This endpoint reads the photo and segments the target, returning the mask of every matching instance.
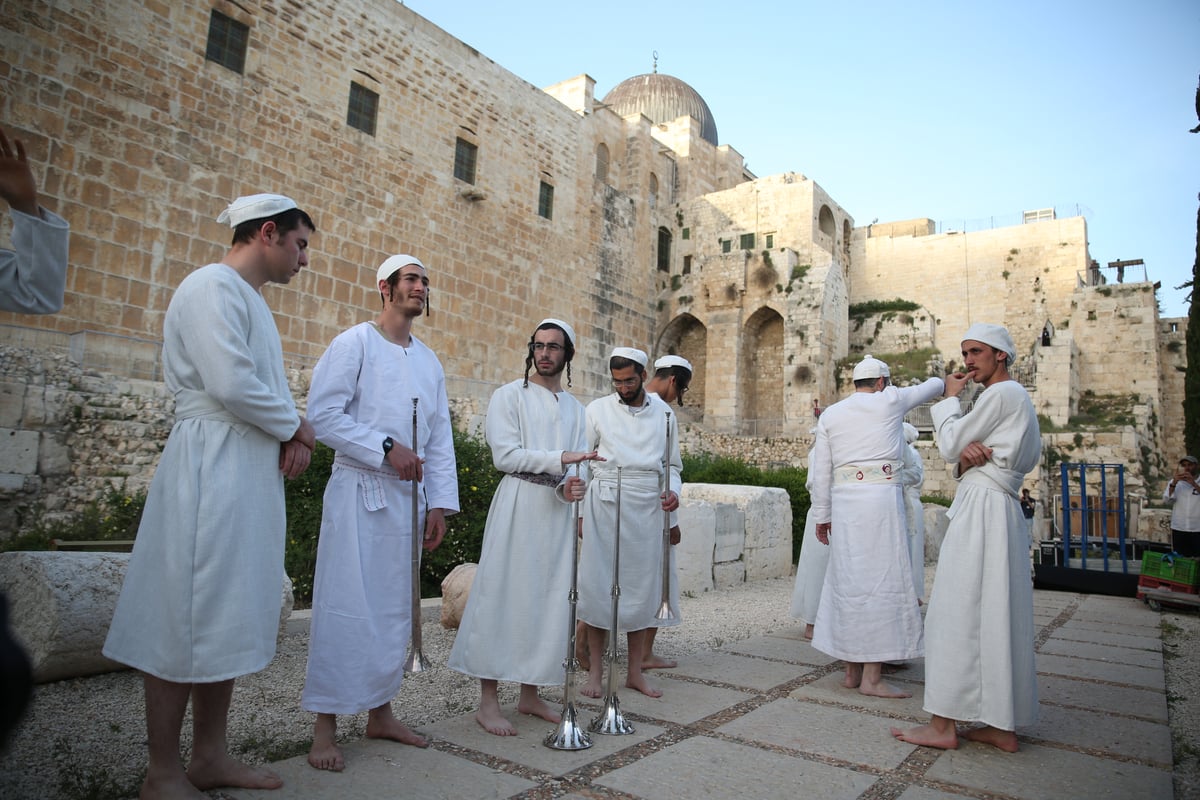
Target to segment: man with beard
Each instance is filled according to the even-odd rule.
[[[669,437],[667,430],[669,405],[644,389],[646,354],[640,350],[618,346],[610,355],[610,372],[615,392],[590,403],[587,408],[587,448],[597,451],[601,458],[591,464],[592,479],[583,508],[584,539],[580,565],[578,616],[587,624],[589,677],[580,693],[590,697],[601,697],[604,632],[612,623],[613,552],[616,542],[614,535],[620,528],[619,616],[614,634],[628,633],[628,671],[626,685],[652,697],[660,697],[662,691],[648,684],[643,674],[647,629],[663,624],[655,618],[662,599],[662,513],[675,511],[679,505],[681,462],[679,452],[676,421],[671,414]],[[669,453],[669,490],[663,494],[664,447]],[[618,525],[617,467],[621,468],[620,520]]]
[[[962,737],[1014,753],[1019,747],[1014,727],[1029,725],[1037,720],[1037,678],[1035,669],[1033,608],[1028,539],[1017,494],[1025,477],[1040,462],[1041,444],[1037,415],[1027,392],[1008,372],[1017,350],[1008,331],[997,324],[976,323],[967,330],[961,343],[965,371],[946,376],[945,398],[930,409],[941,456],[955,464],[954,476],[961,482],[947,515],[950,520],[940,551],[926,618],[926,677],[923,709],[932,715],[929,724],[909,729],[891,728],[896,739],[946,750],[957,748],[957,721],[982,721],[985,726],[963,731]],[[985,387],[968,413],[962,414],[958,396],[970,378]]]
[[[576,349],[576,335],[570,324],[550,317],[538,324],[528,343],[524,377],[496,389],[489,403],[484,431],[497,469],[505,473],[490,504],[479,563],[448,663],[451,668],[480,679],[482,700],[475,719],[489,734],[515,736],[517,728],[503,716],[498,697],[498,680],[521,683],[516,711],[558,723],[560,715],[539,696],[537,687],[564,683],[562,656],[569,632],[567,615],[561,612],[569,598],[574,568],[575,532],[571,502],[583,499],[586,482],[567,471],[570,465],[597,458],[596,452],[585,452],[585,410],[562,386],[562,373],[568,370]]]
[[[314,369],[307,406],[318,439],[337,451],[325,493],[316,565],[308,663],[301,707],[317,713],[308,761],[314,768],[341,771],[345,761],[336,741],[336,714],[355,714],[369,709],[365,735],[425,747],[427,742],[394,717],[391,704],[403,681],[406,648],[411,637],[413,525],[414,487],[424,516],[422,547],[430,551],[439,545],[446,531],[445,517],[459,511],[457,475],[444,373],[437,356],[411,332],[413,323],[427,307],[429,282],[425,266],[412,255],[394,255],[383,261],[374,278],[384,308],[374,322],[364,322],[336,336]],[[417,400],[416,442],[411,421]]]

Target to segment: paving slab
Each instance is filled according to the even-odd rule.
[[[1165,692],[1126,686],[1118,686],[1092,681],[1045,675],[1038,675],[1038,696],[1041,703],[1051,703],[1118,715],[1139,717],[1158,722],[1166,722],[1168,718],[1168,707]]]
[[[1024,800],[1168,800],[1173,796],[1172,777],[1170,771],[1128,762],[1117,762],[1059,748],[1023,744],[1018,753],[1008,754],[986,745],[966,741],[959,749],[942,753],[924,775],[927,780],[953,784],[983,793],[994,792],[1009,798]]]
[[[962,800],[972,796],[952,793],[918,786],[912,786],[907,789],[899,796],[899,800]]]
[[[1165,690],[1165,680],[1163,670],[1132,665],[1103,662],[1089,659],[1038,653],[1036,661],[1036,667],[1039,674],[1050,674],[1071,677],[1079,677],[1103,680],[1160,691]]]
[[[446,719],[430,725],[422,726],[422,731],[432,737],[553,775],[561,776],[659,735],[664,731],[662,727],[643,722],[632,722],[636,732],[625,736],[592,734],[593,747],[583,750],[569,751],[555,750],[544,745],[544,738],[556,729],[553,724],[540,719],[518,714],[513,706],[503,706],[503,712],[518,728],[517,736],[495,736],[482,729],[475,720],[473,713]],[[585,727],[596,714],[577,708],[577,718]],[[623,714],[626,710],[622,700],[621,707]]]
[[[699,736],[664,749],[594,780],[593,783],[640,798],[687,798],[691,800],[727,800],[734,797],[744,800],[775,800],[779,798],[802,796],[807,800],[850,800],[858,797],[877,780],[871,775],[750,746]]]
[[[655,671],[649,680],[664,692],[661,698],[651,698],[631,689],[623,689],[617,694],[623,713],[632,717],[666,721],[678,724],[690,724],[724,709],[757,696],[757,692],[741,691],[683,680],[672,679],[667,671]],[[599,700],[584,698],[576,703],[580,719],[592,719],[603,706]]]
[[[1040,648],[1039,653],[1050,655],[1058,655],[1082,658],[1111,663],[1132,665],[1161,670],[1163,667],[1161,651],[1129,648],[1111,645],[1051,638]]]
[[[671,672],[696,678],[728,684],[737,687],[763,692],[811,671],[811,667],[800,666],[770,661],[727,652],[706,652],[681,657],[677,667]]]
[[[1020,729],[1019,733],[1023,736],[1065,744],[1094,751],[1103,751],[1118,756],[1155,764],[1170,771],[1173,761],[1170,729],[1165,722],[1152,722],[1127,718],[1115,719],[1102,713],[1043,704],[1039,710],[1039,719],[1036,724]]]
[[[536,783],[513,775],[509,775],[432,748],[424,749],[375,740],[365,740],[343,744],[347,768],[341,773],[313,769],[302,756],[271,764],[271,768],[284,779],[284,787],[272,790],[221,789],[224,795],[241,800],[376,800],[380,798],[401,796],[418,800],[476,800],[509,796],[536,787]]]
[[[856,764],[863,764],[886,770],[896,768],[916,747],[900,741],[890,735],[889,728],[898,723],[894,719],[832,706],[784,698],[764,705],[718,728],[718,733]]]
[[[1162,644],[1158,630],[1151,633],[1134,635],[1114,632],[1110,630],[1097,630],[1093,628],[1080,627],[1072,622],[1067,622],[1052,633],[1050,638],[1076,641],[1080,641],[1161,652]]]
[[[1137,636],[1153,636],[1158,635],[1160,630],[1157,621],[1153,624],[1133,623],[1090,617],[1073,616],[1064,626],[1071,625],[1076,627],[1094,630],[1107,631]]]
[[[813,648],[807,641],[768,635],[751,638],[723,646],[720,650],[799,664],[823,666],[839,660]]]
[[[880,698],[863,695],[855,689],[848,689],[842,685],[843,673],[839,671],[800,687],[790,693],[789,697],[795,700],[803,701],[830,702],[859,709],[863,709],[891,717],[902,717],[908,719],[924,719],[929,716],[923,709],[923,684],[898,680],[896,675],[888,676],[893,685],[912,692],[914,696],[907,698]]]

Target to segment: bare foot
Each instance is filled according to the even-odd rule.
[[[1019,747],[1015,732],[1003,730],[992,726],[986,726],[979,728],[967,730],[962,733],[962,737],[968,740],[991,745],[1005,752],[1013,753],[1018,751]]]
[[[194,787],[202,791],[220,787],[231,787],[251,789],[276,789],[282,786],[283,782],[279,775],[264,767],[248,765],[226,754],[221,758],[214,761],[199,762],[194,758],[187,771],[187,777]]]
[[[597,674],[594,679],[591,677],[592,673],[589,673],[589,679],[579,690],[581,695],[590,698],[599,698],[603,696],[603,692],[601,688],[600,676]]]
[[[957,733],[952,725],[948,731],[943,731],[931,724],[907,729],[894,728],[890,729],[891,734],[899,740],[918,745],[947,750],[957,749],[958,745]]]
[[[345,766],[344,757],[340,748],[333,742],[318,742],[315,738],[307,757],[308,762],[313,768],[338,772],[343,771]]]
[[[810,641],[813,639],[814,628],[814,624],[806,624],[805,629],[803,636],[805,640]]]
[[[846,663],[843,684],[844,688],[855,689],[859,687],[862,681],[862,665],[858,664]]]
[[[517,734],[517,728],[499,712],[499,708],[489,708],[482,706],[474,717],[478,724],[491,734],[499,736],[512,736]]]
[[[414,732],[393,716],[388,716],[377,719],[373,713],[368,719],[365,733],[368,738],[388,739],[424,749],[428,744],[424,738]]]
[[[561,721],[561,713],[550,706],[544,699],[538,697],[534,700],[527,700],[523,698],[517,703],[517,711],[520,713],[538,717],[550,722],[557,723]]]
[[[641,666],[642,670],[651,669],[669,669],[677,667],[677,662],[654,654],[652,654],[644,659]]]
[[[858,686],[858,691],[865,696],[871,696],[883,698],[907,698],[912,696],[911,692],[902,690],[882,681],[875,683],[868,683],[864,681]]]
[[[187,778],[183,771],[179,770],[176,774],[153,779],[148,775],[141,788],[139,796],[142,800],[202,800],[208,796],[199,791]]]
[[[650,697],[655,698],[661,697],[663,693],[660,689],[649,684],[641,674],[632,674],[627,677],[626,687],[635,689]]]

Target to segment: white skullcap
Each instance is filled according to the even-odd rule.
[[[911,444],[919,438],[919,432],[915,426],[907,422],[902,423],[905,441],[909,444]]]
[[[1014,341],[1008,331],[1003,326],[986,323],[976,323],[971,325],[963,336],[962,341],[977,341],[1002,351],[1008,354],[1008,366],[1011,367],[1016,358],[1016,350]]]
[[[654,366],[655,370],[673,367],[681,367],[685,369],[690,373],[693,372],[692,365],[685,359],[676,355],[667,355],[661,357],[654,362]]]
[[[648,357],[646,353],[638,349],[626,347],[615,347],[609,358],[620,357],[636,362],[643,368],[647,365]]]
[[[856,381],[864,379],[876,379],[880,377],[890,377],[890,369],[886,363],[867,354],[860,363],[856,365],[853,371],[852,380]]]
[[[377,288],[379,281],[385,281],[395,272],[409,265],[416,265],[428,271],[424,264],[419,260],[413,256],[405,254],[397,254],[389,257],[383,262],[377,271],[377,275],[376,282],[373,288]]]
[[[271,217],[286,211],[297,208],[296,202],[286,196],[264,193],[240,197],[227,206],[216,219],[217,223],[228,223],[232,229],[244,222]]]
[[[536,327],[540,328],[545,325],[550,324],[556,326],[562,330],[567,338],[568,342],[574,347],[576,343],[576,336],[575,332],[571,326],[562,320],[554,318],[546,318]]]

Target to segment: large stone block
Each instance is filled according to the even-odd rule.
[[[455,567],[441,582],[441,590],[442,594],[440,612],[440,621],[442,626],[448,629],[457,629],[460,625],[477,567],[475,563],[464,563]]]
[[[928,503],[923,504],[925,531],[925,564],[936,564],[941,545],[944,540],[949,521],[946,513],[948,509],[940,504]]]
[[[37,470],[37,463],[39,434],[35,431],[0,428],[0,472],[16,474],[35,474]]]
[[[675,546],[676,564],[676,573],[681,594],[700,594],[714,589],[713,568],[717,526],[717,514],[714,506],[706,501],[683,500],[678,511],[678,522],[681,532],[680,543]]]
[[[744,545],[745,577],[747,581],[788,576],[791,570],[791,550],[792,526],[790,502],[786,491],[780,488],[707,484],[684,484],[683,491],[686,498],[733,505],[744,514]]]
[[[31,659],[35,681],[39,683],[124,669],[124,665],[104,657],[101,652],[116,605],[130,554],[98,552],[10,552],[0,554],[0,583],[10,602],[13,633]],[[281,631],[293,608],[292,584],[286,574],[283,578],[280,618]]]

